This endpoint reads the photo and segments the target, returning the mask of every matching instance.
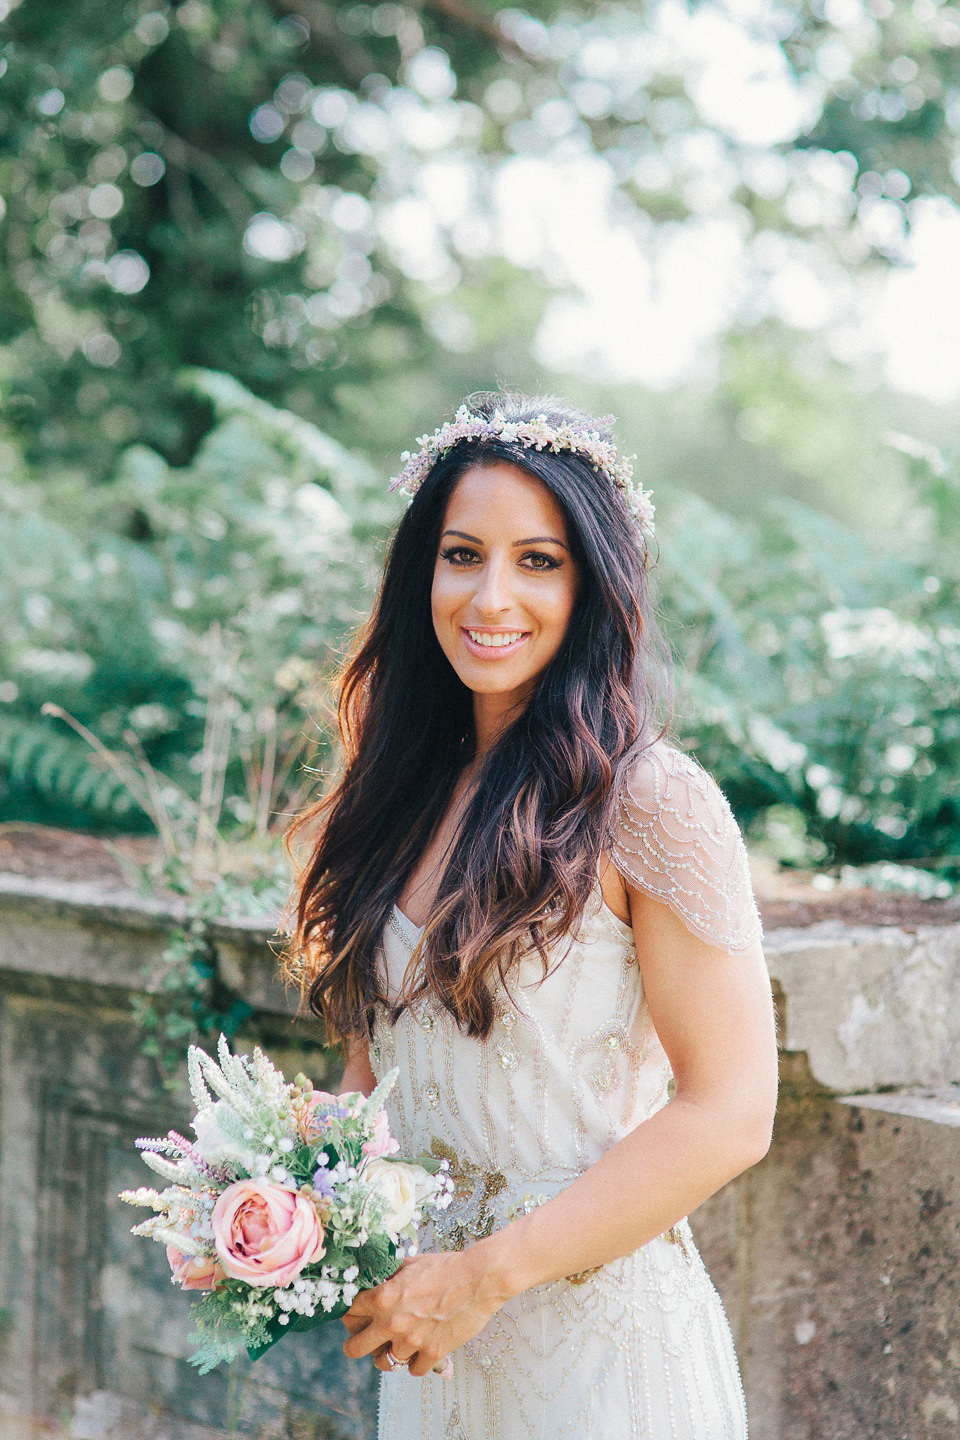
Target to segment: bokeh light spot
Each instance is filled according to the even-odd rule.
[[[106,277],[109,284],[117,293],[131,295],[139,293],[149,281],[150,271],[148,264],[138,252],[133,250],[120,250],[106,263]]]
[[[130,168],[131,179],[138,185],[145,188],[155,185],[163,177],[166,167],[163,158],[155,152],[146,151],[137,156],[131,161]]]
[[[285,118],[278,108],[272,104],[263,104],[255,109],[250,116],[249,127],[254,139],[265,144],[273,143],[282,136],[285,126]]]
[[[97,89],[102,98],[108,102],[117,103],[121,102],[129,96],[133,87],[133,76],[130,70],[124,66],[113,66],[102,73],[97,83]]]

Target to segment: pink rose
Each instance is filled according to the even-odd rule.
[[[394,1154],[399,1151],[399,1142],[390,1136],[388,1119],[385,1111],[380,1111],[376,1119],[373,1137],[362,1145],[362,1153],[370,1159],[374,1159]]]
[[[175,1281],[185,1290],[212,1290],[225,1278],[223,1269],[214,1257],[185,1255],[173,1246],[166,1246],[166,1253]]]
[[[212,1216],[215,1247],[226,1275],[256,1286],[286,1286],[308,1265],[320,1259],[325,1252],[323,1228],[313,1204],[304,1196],[263,1179],[244,1179],[228,1187],[217,1200]]]

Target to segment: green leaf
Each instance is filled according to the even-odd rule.
[[[330,1311],[319,1311],[312,1316],[292,1316],[288,1325],[282,1325],[275,1319],[267,1322],[268,1339],[258,1345],[246,1347],[251,1362],[255,1362],[265,1354],[280,1340],[287,1334],[308,1332],[327,1322],[341,1318],[347,1311],[347,1306],[339,1304]]]

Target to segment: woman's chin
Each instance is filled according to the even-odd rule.
[[[481,663],[467,663],[455,666],[459,678],[470,691],[477,695],[515,697],[519,701],[529,697],[539,673],[531,674],[526,667],[514,667],[507,664],[495,671]]]

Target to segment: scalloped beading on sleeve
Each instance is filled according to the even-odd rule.
[[[762,938],[762,928],[755,901],[744,842],[730,806],[716,782],[692,757],[663,742],[657,742],[639,755],[621,781],[613,821],[612,859],[628,882],[668,905],[695,936],[729,952],[743,951]]]

